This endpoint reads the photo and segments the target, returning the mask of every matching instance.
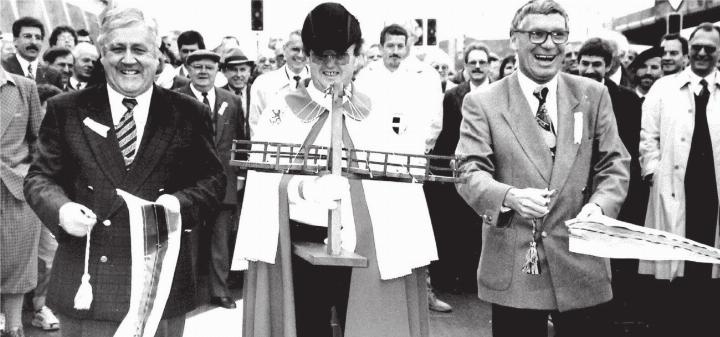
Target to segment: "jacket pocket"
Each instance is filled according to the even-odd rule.
[[[483,227],[483,244],[478,272],[478,279],[481,284],[491,289],[500,291],[508,289],[511,284],[513,276],[513,269],[515,257],[515,244],[517,233],[516,229],[509,227],[500,227],[485,225]]]

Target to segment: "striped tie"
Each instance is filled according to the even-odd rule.
[[[136,99],[128,98],[124,98],[122,104],[128,109],[122,117],[119,123],[115,128],[116,135],[119,142],[120,149],[127,169],[132,163],[135,157],[136,143],[137,138],[136,133],[136,127],[133,115],[133,110],[137,103]]]
[[[32,64],[29,64],[28,67],[28,71],[27,78],[34,80],[35,79],[33,69]]]

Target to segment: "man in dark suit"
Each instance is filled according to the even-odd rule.
[[[584,42],[579,51],[578,60],[578,69],[581,76],[587,77],[602,83],[607,87],[617,123],[619,136],[631,156],[630,169],[630,179],[627,197],[618,215],[619,220],[643,226],[647,204],[647,187],[640,176],[639,149],[641,113],[641,103],[639,98],[634,92],[627,88],[619,86],[609,79],[605,77],[612,61],[612,48],[608,42],[599,38],[592,38]],[[627,329],[629,321],[631,326],[641,326],[636,323],[642,320],[641,311],[635,306],[639,304],[637,293],[638,285],[637,269],[638,265],[638,260],[622,259],[612,259],[612,281],[615,307],[613,313],[615,324]]]
[[[222,88],[240,97],[242,103],[242,107],[245,114],[244,118],[246,123],[244,133],[249,136],[249,124],[247,116],[250,106],[250,85],[249,80],[255,66],[254,61],[248,59],[239,48],[230,48],[223,57],[221,65],[221,69],[229,83]]]
[[[476,271],[481,247],[476,243],[481,239],[480,226],[482,221],[459,195],[453,186],[445,184],[426,183],[424,187],[434,227],[440,260],[431,265],[433,284],[442,289],[451,289],[477,292],[476,279]],[[454,154],[459,138],[460,125],[462,120],[461,106],[465,95],[474,90],[486,88],[489,82],[489,51],[484,44],[474,43],[465,48],[464,53],[465,68],[470,75],[470,79],[446,91],[443,101],[443,118],[442,129],[431,153],[437,155],[450,155]],[[448,163],[437,163],[447,168]]]
[[[40,64],[40,53],[42,46],[45,31],[44,26],[40,21],[32,17],[22,17],[14,22],[12,28],[16,53],[13,55],[7,55],[2,60],[2,65],[5,70],[11,73],[33,79],[38,84],[51,84],[63,90],[64,86],[61,74],[53,69]]]
[[[109,11],[104,18],[98,40],[107,83],[59,96],[48,101],[47,112],[39,133],[39,153],[35,157],[25,181],[24,192],[29,203],[41,220],[55,235],[59,243],[55,263],[62,268],[54,268],[48,296],[48,304],[59,313],[63,335],[112,336],[130,311],[132,266],[145,261],[133,261],[131,254],[129,212],[116,190],[121,189],[142,199],[154,201],[171,214],[181,215],[183,229],[188,230],[209,217],[214,217],[226,184],[223,167],[214,148],[209,108],[188,97],[152,85],[158,57],[157,28],[139,9],[122,8]],[[191,256],[183,233],[176,263],[167,301],[156,305],[165,305],[155,336],[182,336],[186,312],[195,308],[195,283],[192,275]],[[75,309],[74,298],[86,266],[90,276],[93,299],[89,310]],[[90,259],[85,261],[86,235],[91,237]],[[131,320],[148,315],[135,313]]]
[[[198,50],[188,56],[186,62],[190,77],[190,83],[177,91],[194,98],[212,108],[212,117],[214,128],[214,141],[223,165],[227,179],[226,189],[219,213],[216,218],[208,220],[210,232],[210,257],[209,272],[210,302],[228,309],[237,307],[231,297],[227,284],[230,267],[230,260],[229,243],[231,238],[230,234],[238,224],[237,211],[237,176],[240,171],[229,166],[231,148],[234,139],[247,139],[244,130],[245,122],[241,99],[225,90],[214,87],[215,77],[218,73],[220,56],[212,51]]]
[[[569,252],[568,229],[563,222],[576,217],[584,218],[603,214],[610,217],[617,215],[625,198],[629,177],[629,155],[620,140],[607,89],[597,82],[560,72],[569,31],[567,12],[553,0],[532,0],[521,7],[513,18],[510,35],[511,45],[518,55],[519,70],[485,90],[467,94],[462,107],[463,119],[456,153],[464,157],[458,165],[467,182],[457,185],[459,193],[483,219],[482,248],[478,273],[479,298],[492,303],[492,336],[547,336],[547,315],[552,315],[556,334],[566,336],[608,336],[610,326],[605,303],[611,300],[612,293],[607,259]]]

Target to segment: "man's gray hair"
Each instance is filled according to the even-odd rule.
[[[93,54],[99,57],[99,53],[96,46],[86,42],[79,42],[72,50],[73,57],[77,59],[81,53],[85,52]]]
[[[111,32],[120,28],[124,28],[139,24],[145,26],[150,34],[155,45],[155,47],[159,48],[161,42],[156,21],[152,18],[145,16],[141,10],[136,8],[122,7],[118,7],[107,10],[101,16],[101,26],[98,38],[98,45],[102,51],[105,47],[106,41]]]
[[[569,18],[567,13],[561,5],[552,0],[531,0],[517,10],[512,20],[510,34],[514,31],[518,29],[523,20],[527,15],[534,14],[548,15],[553,14],[559,14],[563,16],[565,20],[566,29],[569,29]]]

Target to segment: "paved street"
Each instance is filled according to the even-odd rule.
[[[431,337],[490,337],[490,307],[472,294],[459,295],[439,293],[439,297],[451,304],[454,308],[453,312],[445,314],[431,312],[430,323]],[[242,308],[241,290],[234,290],[238,309],[230,310],[203,305],[188,315],[184,337],[236,337],[241,336]],[[27,311],[24,318],[27,337],[62,337],[59,332],[46,333],[30,325],[31,314]]]

